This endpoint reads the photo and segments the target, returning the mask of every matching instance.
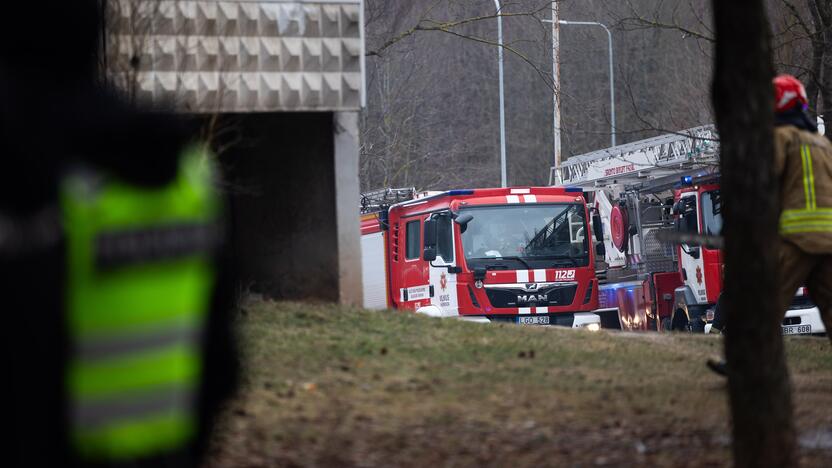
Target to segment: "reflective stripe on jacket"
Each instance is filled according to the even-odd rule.
[[[780,184],[781,209],[780,228],[781,235],[808,253],[824,254],[832,253],[832,144],[823,136],[788,125],[775,128],[775,171]]]
[[[213,249],[216,244],[219,205],[212,188],[208,159],[201,149],[191,149],[182,157],[178,177],[166,186],[149,189],[126,185],[117,181],[79,175],[66,178],[61,199],[68,248],[67,310],[71,347],[67,376],[72,442],[80,457],[94,461],[117,461],[156,455],[185,446],[196,433],[196,401],[202,362],[200,342],[215,277],[212,260]]]

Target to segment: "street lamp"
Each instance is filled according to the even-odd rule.
[[[507,187],[506,145],[505,138],[505,114],[504,91],[504,76],[503,53],[503,38],[502,23],[501,6],[499,0],[494,0],[495,6],[497,10],[498,30],[498,52],[499,74],[499,91],[500,119],[500,140],[501,162],[501,187]]]
[[[562,20],[558,20],[557,23],[563,25],[577,25],[600,26],[605,30],[608,36],[609,54],[609,68],[610,86],[611,140],[611,145],[616,147],[616,130],[615,107],[614,80],[613,51],[612,35],[611,32],[607,26],[599,22],[568,21]],[[543,22],[553,23],[553,20],[543,20]],[[554,55],[553,60],[558,60]]]

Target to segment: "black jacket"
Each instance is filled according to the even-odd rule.
[[[186,123],[172,114],[134,108],[98,82],[97,53],[99,42],[99,2],[95,0],[77,0],[44,5],[40,2],[11,2],[3,14],[14,21],[38,18],[38,34],[28,35],[23,48],[16,28],[0,29],[0,259],[0,279],[4,317],[2,344],[3,367],[10,395],[5,401],[11,435],[3,438],[3,453],[12,466],[70,466],[76,463],[68,447],[67,407],[63,385],[68,342],[63,309],[65,254],[61,236],[28,236],[33,244],[26,248],[3,248],[3,234],[56,212],[59,182],[65,170],[79,163],[110,173],[124,181],[143,186],[159,186],[171,181],[176,173],[180,153],[192,134]],[[176,466],[195,465],[209,434],[210,422],[221,400],[230,394],[236,380],[236,356],[230,331],[233,279],[225,259],[219,257],[220,282],[213,299],[205,351],[201,430],[197,443],[169,456]],[[157,467],[162,459],[145,461]]]

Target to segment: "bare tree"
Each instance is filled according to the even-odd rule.
[[[362,147],[361,180],[364,189],[386,186],[416,186],[423,189],[492,185],[499,181],[496,82],[496,34],[497,14],[491,1],[418,0],[406,3],[368,1],[365,13],[368,42],[368,108],[362,118]],[[508,106],[515,118],[508,122],[510,151],[509,170],[515,180],[544,180],[550,154],[540,152],[541,145],[551,149],[551,122],[543,121],[552,111],[539,104],[551,101],[552,88],[550,46],[540,19],[551,2],[535,0],[520,2],[505,1],[501,10],[506,32],[506,65]],[[534,121],[533,125],[517,124],[517,116]],[[541,136],[550,143],[540,143]],[[532,136],[525,134],[531,127]]]
[[[832,109],[832,56],[832,6],[828,0],[766,0],[765,4],[772,13],[771,31],[773,35],[772,44],[775,68],[780,72],[793,74],[805,82],[811,110],[817,113],[828,112],[824,109]],[[644,8],[641,1],[627,0],[627,14],[616,19],[623,29],[630,31],[649,29],[658,29],[677,32],[690,41],[696,42],[704,55],[710,56],[710,45],[715,41],[713,28],[707,15],[709,8],[705,0],[689,0],[685,2],[675,2],[671,7],[662,2],[654,6]]]
[[[367,1],[365,13],[368,43],[368,109],[362,121],[362,186],[366,188],[400,184],[431,188],[494,185],[499,179],[496,67],[496,14],[492,0],[417,0],[406,2]],[[506,89],[509,183],[522,185],[546,183],[552,159],[552,92],[558,92],[562,103],[561,133],[566,157],[606,147],[611,136],[606,37],[602,29],[565,26],[561,29],[561,86],[553,91],[552,69],[551,26],[541,21],[549,17],[551,0],[505,0],[502,10],[506,40]],[[626,142],[708,123],[713,117],[706,97],[710,72],[709,41],[693,41],[672,29],[619,27],[613,28],[619,141]],[[612,25],[628,14],[628,3],[608,0],[559,0],[562,19],[600,21]],[[699,10],[688,8],[676,12],[679,22],[709,24]],[[632,0],[633,7],[643,10],[655,2]]]
[[[733,448],[735,465],[739,467],[781,467],[795,465],[795,431],[792,418],[791,393],[780,327],[782,313],[772,295],[777,289],[777,255],[765,255],[778,243],[778,183],[773,174],[773,96],[771,80],[773,76],[769,26],[763,0],[735,0],[730,2],[713,0],[713,7],[716,38],[713,100],[721,142],[722,183],[726,271],[724,300],[730,332],[724,340],[729,373],[729,390],[733,428]],[[752,289],[758,294],[747,294]]]

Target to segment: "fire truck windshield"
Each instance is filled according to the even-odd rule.
[[[574,204],[545,204],[475,207],[463,208],[462,212],[473,216],[462,235],[462,244],[468,266],[472,268],[479,266],[512,269],[548,268],[570,266],[587,266],[589,262],[588,241],[584,205]]]

